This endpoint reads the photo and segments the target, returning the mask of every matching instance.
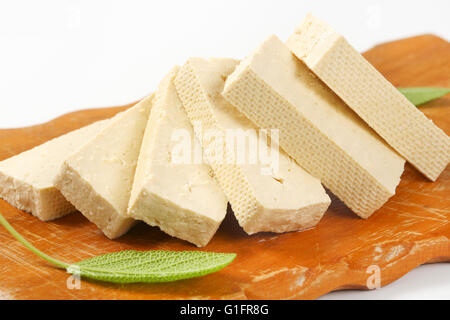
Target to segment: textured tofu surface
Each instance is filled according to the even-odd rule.
[[[227,197],[239,223],[247,233],[251,234],[264,231],[275,232],[283,232],[306,229],[315,226],[319,221],[330,204],[330,200],[321,185],[319,180],[311,176],[280,150],[279,161],[279,171],[276,176],[263,174],[261,170],[263,166],[260,160],[253,164],[249,162],[239,163],[230,158],[230,154],[226,152],[223,157],[224,161],[217,161],[209,151],[216,149],[212,144],[218,142],[208,138],[206,134],[199,135],[197,129],[199,124],[203,131],[212,130],[224,135],[226,130],[257,130],[257,127],[235,108],[224,100],[221,94],[227,76],[233,72],[239,61],[231,59],[212,59],[208,60],[192,58],[181,68],[175,80],[175,85],[179,96],[185,108],[202,146],[206,159],[213,169],[215,176]]]
[[[177,151],[186,147],[188,152],[194,153],[194,131],[185,111],[178,97],[173,81],[178,71],[176,66],[161,82],[155,97],[141,148],[128,210],[129,215],[159,228],[170,235],[193,243],[200,247],[205,246],[212,238],[226,214],[228,201],[214,177],[210,166],[204,163],[196,164],[191,157],[185,159],[177,160]],[[184,139],[177,139],[179,134]]]
[[[53,181],[65,160],[73,151],[78,149],[84,144],[91,139],[107,124],[108,120],[103,120],[61,136],[20,154],[0,162],[0,197],[12,205],[20,209],[31,213],[41,220],[46,221],[56,219],[76,210],[62,195],[55,186]]]
[[[284,149],[291,156],[310,173],[318,178],[356,213],[365,219],[379,208],[394,194],[404,168],[404,160],[394,151],[366,124],[300,62],[277,37],[271,36],[239,65],[232,75],[228,77],[223,93],[224,97],[259,126],[267,128],[276,128],[280,130],[280,144]]]
[[[55,180],[56,186],[67,199],[88,219],[99,227],[107,237],[112,239],[120,236],[127,232],[134,223],[134,219],[127,216],[127,209],[141,143],[152,102],[153,96],[149,96],[133,107],[111,119],[107,126],[90,141],[66,160]]]
[[[340,35],[325,23],[309,14],[287,41],[288,48],[301,60],[328,86],[400,154],[427,177],[434,181],[446,167],[450,160],[450,138],[408,100],[388,81],[356,50]]]

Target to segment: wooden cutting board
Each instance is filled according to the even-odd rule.
[[[351,288],[367,289],[367,282],[374,284],[378,274],[383,287],[418,266],[428,262],[450,261],[450,169],[448,168],[435,183],[429,182],[408,164],[396,195],[367,221],[360,219],[334,197],[332,205],[319,225],[314,229],[304,232],[247,236],[240,228],[230,212],[214,239],[204,250],[209,251],[237,253],[237,258],[231,265],[219,272],[200,278],[165,284],[146,284],[118,285],[83,281],[79,290],[68,290],[66,284],[68,274],[51,266],[27,250],[0,227],[0,298],[11,299],[212,299],[222,298],[243,299],[312,299],[336,289]],[[145,250],[197,250],[192,245],[168,236],[157,229],[141,224],[116,242],[108,240],[80,214],[76,213],[50,223],[44,223],[0,200],[0,210],[15,228],[37,247],[56,258],[69,262],[73,262],[104,253],[128,249]],[[450,43],[431,34],[380,45],[364,54],[395,86],[439,86],[450,87]],[[64,116],[45,124],[27,128],[0,131],[0,160],[6,158],[44,142],[49,139],[97,120],[109,117],[129,106],[81,111]],[[421,107],[421,110],[449,135],[450,133],[450,97],[448,96]],[[2,116],[8,117],[4,109]]]

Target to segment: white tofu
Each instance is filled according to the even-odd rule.
[[[205,246],[212,238],[226,214],[228,201],[213,175],[211,168],[205,163],[196,164],[191,161],[192,157],[178,160],[176,152],[179,144],[185,143],[189,152],[193,152],[195,138],[193,129],[174,87],[173,80],[179,70],[176,66],[161,82],[155,97],[141,148],[128,210],[129,216],[143,221],[152,226],[156,226],[168,234],[195,244],[200,247]],[[187,140],[178,140],[178,134]]]
[[[67,158],[69,154],[78,149],[90,139],[91,139],[107,124],[108,120],[103,120],[51,140],[34,148],[0,162],[0,197],[12,205],[20,209],[31,213],[42,221],[49,221],[63,216],[76,210],[61,194],[54,185],[53,181],[65,159]]]
[[[248,234],[266,231],[279,233],[310,228],[317,224],[330,204],[330,200],[319,180],[308,174],[293,161],[281,149],[279,156],[279,170],[275,175],[265,174],[267,163],[260,158],[254,163],[247,161],[240,162],[233,159],[232,152],[224,152],[223,162],[218,158],[217,146],[221,147],[220,139],[211,139],[206,132],[216,132],[218,136],[226,136],[226,132],[257,132],[258,128],[254,125],[232,106],[223,99],[221,93],[227,76],[232,73],[239,61],[231,59],[214,59],[208,60],[192,58],[188,60],[186,64],[181,68],[175,80],[175,86],[203,148],[205,158],[213,169],[216,178],[227,196],[238,222]],[[246,154],[250,157],[250,148],[247,143],[245,147]],[[200,134],[199,125],[202,130]]]
[[[300,59],[330,88],[343,100],[403,157],[431,180],[435,181],[450,162],[450,138],[407,99],[388,81],[359,53],[339,34],[326,24],[309,14],[288,40],[287,45],[296,56]]]
[[[153,97],[149,96],[133,107],[111,119],[107,126],[90,141],[66,160],[55,180],[55,185],[68,200],[88,219],[97,225],[108,238],[114,239],[126,233],[134,224],[135,220],[127,216],[127,209],[134,177],[139,152]]]
[[[379,208],[394,194],[404,168],[404,160],[395,152],[347,106],[336,96],[301,63],[277,37],[271,36],[238,66],[232,75],[228,77],[223,93],[224,97],[260,127],[280,129],[280,146],[310,173],[321,180],[323,184],[341,199],[359,216],[366,218]]]

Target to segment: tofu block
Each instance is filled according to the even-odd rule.
[[[0,162],[0,197],[18,209],[31,213],[42,221],[49,221],[59,218],[76,210],[63,196],[55,186],[53,181],[63,163],[70,153],[78,149],[90,139],[92,138],[107,124],[108,120],[103,120],[87,126],[51,140],[34,148]]]
[[[242,148],[246,154],[246,161],[237,161],[238,154],[233,154],[231,144],[221,143],[219,138],[215,139],[211,132],[226,138],[229,133],[258,133],[258,129],[234,107],[225,101],[221,95],[227,76],[233,72],[239,61],[231,59],[214,59],[208,60],[191,58],[180,70],[175,80],[175,85],[180,98],[194,127],[195,132],[200,141],[206,161],[211,165],[217,180],[227,196],[239,224],[249,234],[260,232],[274,232],[279,233],[300,230],[313,227],[317,224],[330,204],[330,200],[319,180],[308,174],[282,151],[278,148],[272,149],[274,141],[270,145],[271,150],[277,150],[278,161],[266,161],[261,157],[251,162],[252,150],[249,143]],[[260,140],[268,149],[270,141],[262,139],[260,134]],[[217,154],[222,150],[223,154],[222,160]]]
[[[287,41],[287,45],[294,54],[302,61],[329,87],[394,149],[428,178],[435,181],[450,162],[450,138],[405,97],[388,81],[359,53],[339,34],[326,24],[309,14]]]
[[[144,132],[152,102],[152,95],[126,111],[115,116],[94,138],[65,160],[55,180],[55,184],[64,196],[68,200],[89,220],[98,226],[108,238],[113,239],[125,234],[134,224],[135,220],[127,216],[127,209],[134,177],[138,157]]]
[[[144,136],[138,162],[128,210],[129,216],[147,223],[152,226],[156,226],[169,235],[191,242],[200,247],[205,246],[213,237],[226,214],[228,201],[214,177],[210,166],[204,163],[196,164],[188,158],[184,161],[177,160],[177,151],[180,144],[186,144],[180,148],[188,147],[187,152],[193,153],[193,142],[195,138],[193,128],[179,99],[173,81],[179,68],[175,67],[162,81],[156,93],[150,116]],[[188,138],[185,141],[176,137]]]
[[[310,72],[308,68],[296,58],[276,36],[271,36],[254,52],[245,59],[227,79],[223,93],[224,97],[257,125],[266,128],[278,128],[280,132],[280,146],[311,174],[317,178],[359,216],[366,218],[379,208],[394,194],[404,168],[404,160],[394,151],[365,123],[328,88]]]

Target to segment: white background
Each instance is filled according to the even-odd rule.
[[[120,105],[134,101],[153,91],[162,77],[174,64],[181,64],[190,56],[218,56],[242,58],[270,34],[275,33],[284,41],[307,12],[311,12],[328,22],[347,37],[357,49],[363,51],[379,43],[419,34],[433,33],[450,40],[450,0],[364,1],[360,0],[322,1],[317,0],[303,1],[234,0],[218,1],[211,0],[149,1],[74,1],[63,0],[47,1],[0,1],[0,128],[21,127],[43,122],[65,113],[83,108]],[[342,292],[330,294],[324,298],[368,299],[373,298],[450,298],[450,264],[439,264],[420,267],[392,285],[375,292]]]

